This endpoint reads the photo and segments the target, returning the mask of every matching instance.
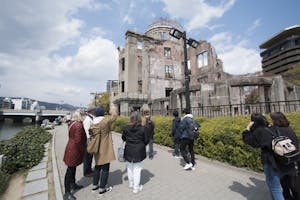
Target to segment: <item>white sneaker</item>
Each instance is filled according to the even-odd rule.
[[[195,166],[195,165],[190,168],[194,171],[196,169]]]
[[[186,164],[183,169],[185,170],[189,169],[193,167],[192,163],[186,163]]]
[[[143,187],[143,185],[140,185],[138,189],[133,189],[133,193],[137,194],[138,192],[142,191]]]

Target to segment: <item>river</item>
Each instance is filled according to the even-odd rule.
[[[6,121],[4,122],[0,122],[0,141],[5,140],[7,140],[13,137],[19,131],[24,127],[32,124],[24,123],[14,123],[11,121]]]

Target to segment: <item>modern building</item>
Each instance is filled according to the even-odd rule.
[[[111,102],[118,106],[121,115],[128,115],[131,111],[140,110],[143,104],[148,104],[153,114],[171,114],[174,109],[180,111],[186,106],[185,95],[184,52],[184,40],[175,38],[169,35],[170,29],[175,28],[183,32],[182,26],[175,21],[169,19],[161,18],[149,25],[144,34],[133,31],[127,31],[125,35],[126,42],[124,48],[118,48],[119,52],[119,66],[118,81],[117,92],[111,93]],[[296,100],[300,99],[300,88],[294,86],[284,81],[281,76],[267,77],[262,76],[258,73],[250,75],[238,76],[231,75],[223,71],[223,63],[218,57],[214,48],[208,41],[203,40],[199,40],[199,44],[196,48],[188,47],[187,52],[188,66],[190,73],[190,90],[191,112],[195,115],[215,116],[215,113],[228,114],[232,115],[249,113],[254,110],[258,112],[270,112],[279,108],[284,109],[285,103],[278,105],[271,102],[292,100]],[[251,92],[251,90],[256,90],[260,104],[255,105],[246,105],[246,98]]]
[[[268,75],[271,74],[282,74],[291,68],[296,66],[300,66],[300,25],[294,25],[296,26],[289,27],[278,33],[260,45],[260,48],[264,50],[261,52],[262,62],[262,67],[264,74]]]

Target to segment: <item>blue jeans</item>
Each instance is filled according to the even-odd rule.
[[[270,164],[264,164],[264,171],[266,178],[266,182],[269,188],[273,200],[284,200],[283,194],[282,192],[282,188],[280,182],[280,174],[276,171],[274,169]]]

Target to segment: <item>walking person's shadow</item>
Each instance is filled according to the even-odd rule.
[[[246,197],[247,200],[260,200],[258,199],[265,200],[271,200],[270,194],[268,190],[264,181],[257,179],[253,177],[250,177],[250,181],[251,180],[253,184],[247,183],[247,185],[244,185],[236,181],[233,181],[233,184],[228,188],[235,192],[239,193],[245,197]]]

